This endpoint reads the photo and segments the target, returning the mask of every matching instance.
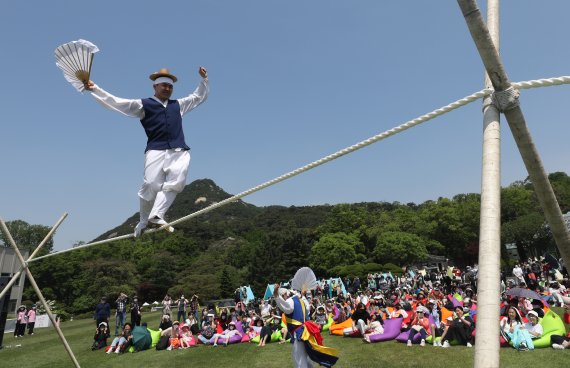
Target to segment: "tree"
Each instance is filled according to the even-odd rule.
[[[364,208],[354,205],[344,204],[340,204],[333,207],[324,224],[319,229],[321,233],[333,233],[342,232],[349,233],[363,229],[369,216],[366,212]]]
[[[26,250],[33,251],[40,243],[50,231],[49,227],[42,225],[32,225],[22,220],[16,220],[5,223],[8,229],[17,246],[22,250]],[[53,238],[49,238],[43,247],[39,255],[46,254],[52,251],[53,247]],[[8,241],[3,232],[0,232],[0,241],[4,243],[6,246],[10,246]]]
[[[537,256],[541,254],[542,246],[544,242],[545,235],[544,218],[540,213],[534,212],[519,217],[504,224],[501,229],[503,241],[504,244],[512,243],[516,243],[520,259],[526,259],[529,255]],[[538,250],[535,246],[539,246]]]
[[[341,232],[325,234],[313,245],[309,258],[309,263],[316,273],[328,275],[334,266],[353,264],[357,258],[356,248],[363,246],[359,239],[354,233],[348,234]]]
[[[220,294],[221,298],[228,298],[232,296],[234,291],[234,287],[233,287],[231,278],[229,273],[227,267],[224,267],[220,276]]]
[[[408,265],[424,260],[428,255],[424,240],[418,236],[414,234],[403,232],[385,232],[378,240],[374,251],[374,255],[378,263],[394,263],[401,266]]]

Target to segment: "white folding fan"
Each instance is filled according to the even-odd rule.
[[[298,270],[292,280],[291,285],[292,289],[300,291],[302,293],[312,290],[316,288],[318,284],[314,273],[311,269],[307,267],[303,267]]]
[[[92,43],[81,38],[80,40],[74,41],[58,46],[55,50],[54,55],[55,53],[56,64],[63,72],[65,79],[70,83],[80,92],[84,92],[84,83],[89,81],[94,54],[99,51],[98,47]]]

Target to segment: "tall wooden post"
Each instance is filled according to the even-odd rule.
[[[499,306],[500,290],[500,235],[501,217],[500,134],[500,111],[492,104],[490,95],[484,99],[483,116],[483,143],[481,201],[478,273],[477,292],[477,340],[475,346],[475,353],[474,368],[495,368],[500,366],[500,354],[498,321],[500,316]],[[495,47],[499,50],[499,0],[487,0],[487,23]],[[492,88],[490,78],[485,73],[485,88]]]
[[[517,104],[506,104],[503,112],[508,123],[530,178],[533,184],[536,195],[550,227],[555,241],[565,263],[570,265],[570,237],[564,221],[563,216],[537,150],[534,144],[521,109]],[[457,0],[472,36],[496,93],[509,91],[512,87],[501,61],[497,50],[493,44],[490,34],[478,8],[475,0]],[[499,93],[498,97],[503,96]]]

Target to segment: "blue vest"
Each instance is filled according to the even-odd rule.
[[[291,342],[295,340],[300,340],[301,336],[304,331],[304,322],[309,319],[308,311],[306,310],[304,302],[300,300],[296,295],[292,297],[294,305],[294,311],[290,314],[286,314],[287,320],[287,330],[291,333],[292,337]]]
[[[182,119],[180,110],[180,106],[177,100],[168,100],[167,106],[165,107],[153,98],[142,99],[143,108],[145,115],[141,122],[147,136],[147,145],[145,151],[152,150],[163,150],[168,149],[181,148],[189,151],[189,147],[186,145],[182,128]]]

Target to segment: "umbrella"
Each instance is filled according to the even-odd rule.
[[[545,253],[544,255],[545,261],[549,264],[552,269],[559,269],[560,267],[558,260],[552,255],[549,253]]]
[[[150,348],[152,343],[152,338],[147,328],[142,326],[135,326],[132,332],[133,340],[133,344],[136,351],[141,351],[146,350]]]
[[[523,297],[529,299],[535,299],[542,300],[541,296],[537,293],[536,292],[529,289],[517,287],[516,287],[506,291],[506,295],[508,295],[518,297]]]
[[[150,304],[146,302],[142,304],[144,305],[142,306],[149,306]]]
[[[151,304],[156,305],[158,305],[161,304],[157,301],[155,301]]]

